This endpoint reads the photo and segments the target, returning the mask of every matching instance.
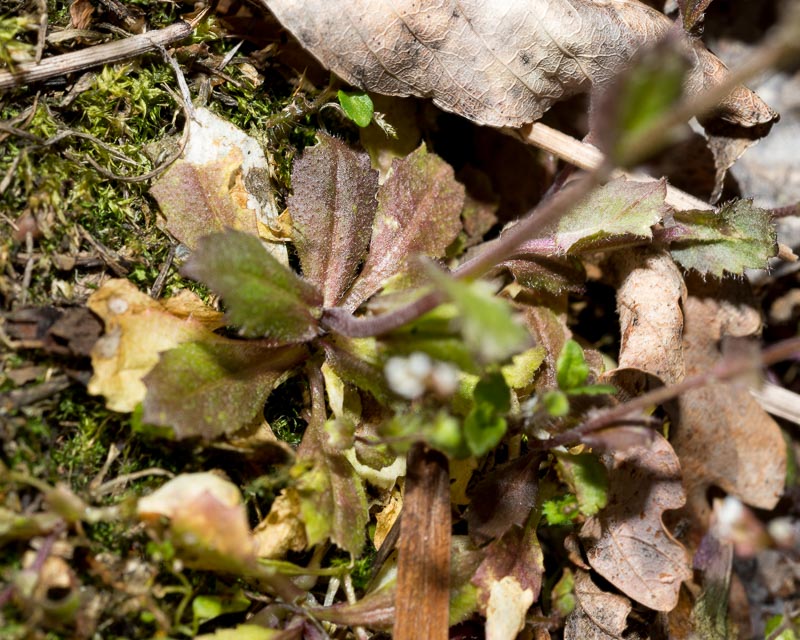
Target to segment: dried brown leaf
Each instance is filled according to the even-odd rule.
[[[300,504],[299,497],[293,488],[287,488],[276,498],[271,506],[269,514],[257,525],[253,532],[256,556],[262,558],[281,559],[290,551],[297,552],[303,551],[307,545],[304,526],[300,514]]]
[[[523,526],[536,502],[538,494],[538,457],[527,455],[494,469],[490,475],[480,481],[470,493],[471,501],[467,516],[470,537],[475,541],[481,543],[501,537],[511,526]],[[502,496],[502,500],[498,500],[497,496]]]
[[[627,617],[632,609],[630,602],[626,597],[603,591],[595,585],[588,573],[582,571],[578,571],[575,578],[575,589],[576,607],[567,619],[564,634],[565,640],[616,640],[620,638],[627,625]]]
[[[140,499],[137,505],[137,513],[142,520],[157,528],[162,517],[168,519],[171,538],[183,561],[195,568],[233,572],[242,572],[253,566],[255,561],[254,546],[240,492],[234,484],[214,472],[182,474],[169,481],[151,494]]]
[[[786,447],[778,425],[758,404],[746,389],[737,384],[710,384],[689,391],[679,398],[680,408],[672,429],[672,443],[680,457],[685,476],[690,509],[701,529],[706,522],[709,510],[705,494],[709,486],[717,486],[755,507],[768,509],[774,507],[783,490],[786,466]],[[703,373],[715,366],[720,359],[719,341],[726,337],[741,337],[753,335],[761,326],[760,312],[752,303],[748,283],[729,280],[704,283],[694,278],[690,281],[689,296],[685,305],[686,324],[683,338],[687,375]]]
[[[157,364],[161,353],[186,342],[215,338],[211,331],[221,325],[221,314],[206,307],[196,295],[186,292],[178,300],[162,303],[141,292],[128,280],[110,280],[91,296],[88,302],[89,308],[101,318],[105,325],[105,334],[96,342],[91,354],[94,373],[88,387],[89,393],[104,396],[108,407],[115,411],[130,412],[144,399],[146,391],[143,379]]]
[[[518,584],[522,591],[528,591],[532,602],[538,598],[541,588],[544,565],[543,553],[537,538],[535,527],[531,526],[522,527],[513,526],[504,535],[487,546],[484,551],[484,558],[472,579],[472,583],[478,587],[478,601],[482,608],[491,604],[493,586],[505,578],[511,578]]]
[[[585,90],[591,85],[606,85],[644,47],[654,44],[669,33],[673,25],[667,17],[642,3],[626,0],[508,0],[499,11],[497,5],[476,0],[440,0],[435,3],[421,3],[416,0],[395,0],[388,4],[367,0],[336,2],[313,0],[262,0],[288,29],[326,66],[350,83],[375,92],[390,95],[431,97],[436,105],[485,125],[518,126],[537,120],[556,101]],[[746,126],[774,119],[774,113],[750,91],[740,86],[719,105],[725,118]],[[698,42],[686,43],[694,57],[694,67],[686,82],[686,93],[691,95],[719,82],[726,72],[724,65]]]
[[[596,516],[589,518],[579,533],[587,549],[587,556],[591,567],[628,596],[657,611],[668,611],[675,607],[682,582],[692,577],[686,550],[668,532],[662,522],[663,511],[680,508],[685,500],[678,457],[664,438],[656,435],[648,446],[629,448],[608,459],[609,477],[608,505]]]

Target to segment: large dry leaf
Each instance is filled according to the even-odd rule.
[[[663,384],[673,384],[683,379],[685,371],[682,340],[683,322],[682,306],[686,296],[686,289],[681,273],[669,255],[664,252],[628,250],[615,255],[611,260],[619,284],[617,290],[617,304],[620,322],[621,342],[618,369],[605,374],[604,379],[618,384],[630,392],[637,392],[642,376],[630,370],[635,370],[656,376]]]
[[[623,596],[605,592],[595,585],[588,573],[580,571],[576,575],[574,592],[577,606],[567,618],[564,634],[565,640],[616,640],[620,638],[627,625],[627,618],[632,609],[630,601]]]
[[[774,507],[783,490],[786,467],[786,447],[778,426],[741,385],[713,384],[691,390],[680,397],[680,411],[671,430],[673,446],[680,457],[685,476],[690,509],[700,523],[704,523],[709,512],[706,492],[709,486],[715,485],[755,507],[769,509]],[[688,376],[706,372],[720,361],[719,341],[724,337],[743,337],[753,335],[760,327],[760,313],[750,302],[747,283],[730,280],[705,283],[693,278],[690,282],[690,295],[685,305],[684,351]]]
[[[356,276],[358,268],[368,249],[372,225],[377,205],[375,194],[378,184],[378,173],[371,170],[367,153],[353,151],[345,143],[330,136],[319,134],[319,145],[305,151],[294,164],[292,174],[293,195],[288,201],[293,224],[293,238],[299,257],[304,276],[322,291],[326,308],[335,305]]]
[[[284,24],[322,63],[350,83],[375,92],[389,95],[430,97],[439,106],[482,124],[516,127],[537,120],[554,102],[613,79],[643,47],[654,44],[670,32],[673,23],[660,12],[633,0],[504,0],[490,3],[483,0],[439,0],[423,3],[416,0],[262,0]],[[753,93],[740,86],[724,100],[719,109],[725,119],[747,127],[774,119],[774,113]],[[726,72],[724,65],[698,42],[685,43],[694,64],[686,80],[685,91],[691,95],[719,82]]]
[[[685,499],[678,459],[668,442],[655,433],[650,444],[629,448],[617,453],[609,463],[609,482],[608,505],[599,514],[588,519],[579,533],[586,546],[589,563],[600,574],[629,597],[657,611],[668,611],[675,607],[682,582],[692,576],[686,549],[671,536],[662,523],[662,513],[683,506]]]

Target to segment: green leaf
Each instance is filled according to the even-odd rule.
[[[503,361],[527,348],[532,340],[527,330],[514,320],[511,307],[508,302],[495,296],[493,285],[483,281],[468,283],[456,280],[435,268],[430,268],[428,272],[435,285],[444,292],[457,308],[460,315],[457,320],[465,343],[480,361],[485,363]]]
[[[623,75],[614,89],[616,106],[616,126],[611,128],[616,131],[616,138],[612,144],[612,157],[623,166],[633,159],[628,157],[631,153],[630,144],[673,107],[681,97],[683,90],[683,83],[688,68],[687,59],[672,47],[660,46],[649,52]]]
[[[301,518],[305,525],[308,544],[312,546],[329,539],[342,549],[357,557],[364,547],[366,527],[369,519],[367,497],[363,482],[345,456],[331,445],[325,428],[326,412],[324,395],[321,391],[315,392],[312,386],[312,406],[311,417],[298,450],[297,462],[290,473],[295,480],[300,502]]]
[[[562,576],[552,588],[551,597],[552,607],[561,617],[565,618],[575,609],[576,601],[574,590],[574,575],[569,568],[564,568]]]
[[[487,453],[499,444],[507,429],[507,423],[505,418],[497,414],[493,407],[488,404],[477,404],[467,416],[464,423],[464,439],[473,456],[479,457]]]
[[[510,391],[501,373],[497,372],[492,372],[476,384],[473,393],[474,405],[464,421],[464,439],[472,455],[480,457],[498,445],[507,431],[507,421],[503,415],[510,410]]]
[[[548,413],[554,417],[561,417],[566,416],[569,412],[570,407],[568,397],[564,392],[556,390],[545,392],[542,397],[542,401]]]
[[[372,394],[375,399],[384,404],[388,403],[391,395],[378,358],[377,349],[377,344],[374,338],[353,339],[340,336],[332,336],[322,341],[327,363],[342,380]]]
[[[478,382],[474,388],[473,395],[476,405],[484,404],[489,405],[496,413],[507,413],[510,409],[510,391],[502,374],[498,372],[492,372]]]
[[[229,230],[222,234],[213,234],[202,238],[182,271],[187,276],[205,283],[224,300],[230,322],[241,329],[244,336],[263,336],[282,342],[296,342],[308,340],[318,334],[317,321],[321,299],[317,290],[281,264],[268,253],[258,238],[246,233]]]
[[[193,618],[196,625],[228,613],[234,613],[244,611],[248,609],[250,605],[250,600],[240,591],[224,595],[198,595],[192,601],[192,608]]]
[[[478,369],[471,351],[460,337],[453,330],[454,321],[458,316],[458,311],[453,304],[443,304],[418,319],[381,338],[381,343],[386,349],[388,355],[408,355],[415,352],[423,352],[436,361],[451,362],[464,372],[477,373]]]
[[[578,502],[576,497],[572,494],[568,494],[558,498],[548,500],[543,503],[542,513],[549,525],[556,526],[561,526],[573,523],[579,515]]]
[[[341,306],[353,310],[382,287],[389,278],[402,274],[406,276],[418,269],[412,260],[417,255],[439,258],[444,256],[447,248],[462,229],[460,213],[464,204],[465,190],[455,179],[452,167],[436,155],[428,153],[423,145],[403,160],[394,160],[392,173],[378,191],[378,208],[372,232],[369,251],[359,277],[343,299]]]
[[[615,394],[618,390],[615,386],[606,384],[594,384],[592,385],[580,386],[572,388],[568,392],[569,395],[602,395]]]
[[[277,640],[285,637],[286,632],[282,630],[269,629],[259,625],[245,623],[229,629],[219,629],[212,633],[195,636],[195,640]]]
[[[352,92],[346,92],[339,90],[337,94],[339,102],[346,115],[360,127],[367,127],[372,120],[374,112],[373,102],[367,93],[358,91]]]
[[[720,278],[726,273],[741,275],[747,268],[758,269],[766,268],[768,259],[776,255],[776,233],[768,211],[753,206],[752,201],[740,200],[725,204],[716,213],[709,211],[685,211],[675,212],[676,226],[665,229],[665,237],[670,243],[670,252],[674,260],[683,267]]]
[[[275,348],[256,342],[237,341],[215,336],[211,341],[187,343],[163,353],[157,365],[144,379],[147,390],[144,402],[143,421],[150,424],[172,427],[177,438],[199,437],[209,440],[231,433],[251,423],[262,409],[270,392],[288,376],[292,369],[307,357],[307,350],[302,346]]]
[[[463,452],[462,430],[457,419],[442,411],[437,413],[426,428],[426,440],[434,447],[442,451],[452,457],[460,457]]]
[[[378,187],[378,173],[371,169],[368,154],[351,149],[346,143],[320,132],[318,145],[307,149],[294,163],[292,173],[292,184],[294,195],[289,198],[288,205],[293,225],[293,238],[304,276],[322,291],[324,307],[334,306],[353,281],[368,249],[372,226],[377,207],[375,193]]]
[[[640,182],[619,178],[592,192],[588,197],[562,217],[544,233],[542,240],[534,240],[524,243],[518,252],[575,254],[607,248],[616,244],[629,244],[632,240],[649,239],[653,236],[651,227],[660,221],[671,210],[665,202],[666,190],[666,181]]]
[[[546,351],[544,347],[540,345],[513,356],[511,363],[502,367],[501,370],[506,383],[510,388],[517,389],[522,389],[532,384],[539,368],[545,360],[546,356]]]
[[[582,387],[589,377],[590,370],[584,356],[583,350],[579,344],[570,338],[565,344],[557,360],[556,366],[557,370],[557,380],[559,387],[562,391],[569,391],[575,388]]]
[[[608,480],[606,468],[594,454],[587,453],[579,454],[570,454],[555,450],[553,453],[556,458],[558,471],[561,478],[575,494],[580,511],[583,515],[590,516],[594,515],[607,505],[608,497]]]

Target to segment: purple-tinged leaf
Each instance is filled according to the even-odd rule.
[[[320,344],[325,350],[326,362],[342,380],[372,394],[377,401],[387,404],[391,396],[378,356],[376,343],[374,339],[349,339],[342,336],[331,336],[330,339],[321,340]]]
[[[455,181],[452,167],[436,155],[428,153],[422,145],[405,159],[394,162],[392,174],[378,190],[378,208],[370,243],[370,250],[360,275],[350,290],[344,296],[342,305],[351,310],[356,308],[384,285],[389,278],[412,270],[411,260],[416,254],[439,259],[462,229],[461,215],[465,196],[464,186]]]
[[[230,322],[241,329],[244,335],[252,337],[265,337],[285,343],[309,340],[317,334],[318,305],[322,302],[315,288],[278,262],[264,247],[259,239],[249,234],[230,230],[222,234],[214,234],[203,238],[183,269],[184,274],[206,284],[225,301]]]
[[[390,629],[394,619],[395,581],[375,591],[369,593],[356,602],[339,604],[329,607],[314,609],[314,617],[321,620],[344,626],[362,626],[373,629]]]
[[[319,134],[319,144],[305,151],[294,163],[292,174],[293,195],[288,202],[294,229],[293,239],[305,277],[322,290],[324,307],[334,306],[353,281],[368,249],[372,226],[377,206],[375,195],[378,185],[378,173],[371,169],[367,153],[354,151],[342,141],[324,134]]]
[[[311,417],[298,450],[297,462],[292,472],[297,479],[297,488],[301,504],[301,517],[305,525],[308,544],[312,547],[328,538],[341,548],[356,556],[360,555],[365,542],[366,526],[369,520],[367,498],[363,482],[351,464],[341,452],[329,444],[329,435],[326,430],[326,410],[322,376],[318,370],[310,370],[312,405]]]
[[[672,210],[665,202],[666,192],[666,181],[639,182],[620,178],[603,186],[590,194],[586,199],[563,216],[537,239],[522,244],[516,254],[521,255],[528,253],[543,255],[554,254],[571,254],[599,250],[623,243],[653,238],[651,228]]]
[[[518,256],[504,262],[500,265],[508,270],[520,286],[530,290],[558,295],[565,293],[582,293],[586,276],[583,265],[578,258],[571,256],[529,256]]]
[[[308,354],[304,346],[275,348],[254,341],[240,341],[214,336],[214,340],[187,343],[164,353],[156,366],[144,379],[147,391],[144,403],[143,422],[171,427],[178,439],[196,437],[211,440],[225,434],[230,434],[251,423],[263,406],[272,389],[279,385]]]
[[[669,249],[674,260],[686,269],[693,269],[704,275],[712,275],[720,279],[725,273],[740,275],[748,268],[758,269],[766,268],[768,259],[776,255],[776,233],[768,211],[754,206],[751,201],[741,200],[724,204],[718,212],[704,211],[683,211],[675,213],[675,226],[664,230],[661,239],[671,243]]]

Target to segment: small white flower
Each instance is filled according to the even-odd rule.
[[[384,371],[389,386],[396,394],[411,400],[421,397],[426,391],[432,391],[440,396],[450,396],[457,390],[459,381],[459,370],[451,364],[432,360],[427,354],[420,352],[415,352],[406,357],[395,356],[389,359],[386,363]]]
[[[396,356],[389,359],[386,363],[384,371],[389,386],[397,394],[408,399],[415,399],[423,395],[427,387],[427,379],[433,369],[433,363],[429,356],[423,353],[416,352],[407,357]]]
[[[458,388],[459,378],[459,371],[453,364],[442,362],[435,362],[429,378],[430,385],[435,393],[445,397],[454,394]]]

